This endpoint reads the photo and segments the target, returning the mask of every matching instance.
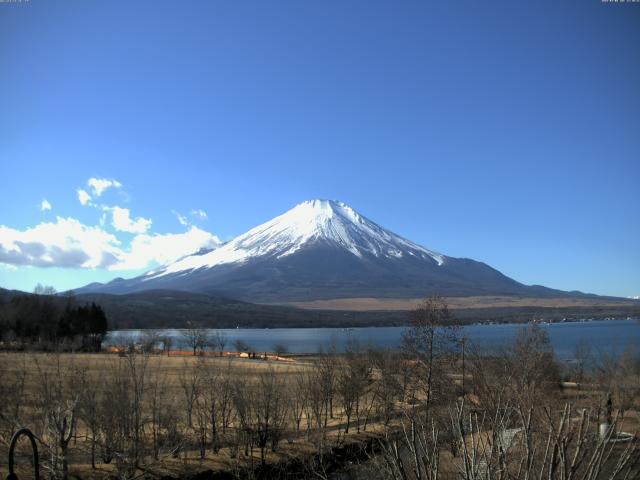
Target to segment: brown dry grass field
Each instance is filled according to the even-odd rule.
[[[190,475],[208,470],[232,472],[251,471],[260,464],[260,450],[253,446],[246,456],[243,451],[233,453],[232,434],[222,435],[222,448],[215,454],[208,447],[202,459],[197,443],[197,434],[187,426],[184,411],[184,374],[200,367],[229,372],[235,378],[242,378],[250,383],[257,382],[262,373],[273,372],[281,386],[293,385],[297,377],[312,372],[317,358],[303,357],[288,362],[257,360],[243,358],[206,356],[201,357],[152,354],[147,357],[145,376],[148,380],[163,377],[163,394],[178,413],[179,428],[184,432],[183,445],[177,455],[162,452],[158,460],[151,460],[148,454],[137,471],[137,475],[147,474],[156,479],[166,475],[176,478],[186,478]],[[128,359],[117,354],[76,354],[8,353],[0,353],[0,364],[4,380],[26,371],[23,399],[25,405],[24,416],[29,419],[35,404],[34,400],[43,394],[40,381],[43,371],[62,372],[65,378],[60,379],[71,389],[78,385],[75,372],[81,372],[88,378],[106,381]],[[333,406],[332,418],[328,418],[326,430],[326,445],[365,444],[399,426],[403,411],[410,409],[410,404],[398,398],[395,402],[396,416],[386,425],[372,413],[365,428],[356,429],[353,425],[349,432],[345,434],[345,413],[337,399]],[[276,452],[266,449],[266,464],[285,464],[293,459],[308,458],[317,452],[317,437],[313,430],[306,427],[313,420],[305,416],[297,433],[292,419],[287,417],[284,435]],[[98,461],[96,470],[92,470],[89,458],[89,431],[83,421],[79,421],[71,444],[69,456],[71,478],[109,478],[116,473],[115,461],[108,464]],[[600,393],[594,385],[581,386],[567,382],[565,388],[559,389],[554,395],[559,405],[570,401],[577,409],[594,407],[593,399]],[[457,478],[459,463],[445,445],[441,451],[441,478]],[[636,408],[629,408],[620,424],[623,431],[638,432],[640,427]],[[6,444],[0,444],[0,479],[7,475]],[[450,370],[447,374],[449,384],[461,386],[463,376]],[[19,458],[21,478],[30,478],[25,454]],[[466,397],[471,404],[480,404],[475,395],[471,391]],[[378,476],[370,477],[368,473],[350,478],[382,478]],[[375,461],[366,463],[375,470]],[[439,405],[446,413],[447,405]],[[467,374],[466,381],[471,382],[472,378]],[[35,419],[32,428],[38,429]]]
[[[273,368],[279,375],[284,377],[304,371],[309,368],[309,363],[303,362],[286,362],[255,360],[246,358],[230,357],[179,355],[173,355],[154,354],[148,356],[147,376],[152,377],[160,373],[165,377],[168,396],[177,396],[180,388],[180,376],[184,371],[195,367],[203,362],[208,365],[224,369],[231,367],[235,375],[240,375],[250,378],[263,371]],[[122,362],[122,358],[117,354],[109,353],[72,353],[54,354],[42,353],[2,352],[0,356],[0,361],[4,364],[5,372],[9,373],[26,367],[29,373],[26,386],[26,395],[33,395],[37,389],[37,363],[49,366],[52,358],[59,358],[61,370],[66,371],[74,369],[85,370],[88,376],[95,376],[106,375],[117,363]]]
[[[639,305],[637,301],[621,299],[617,300],[613,299],[577,298],[535,298],[504,296],[475,296],[473,297],[448,297],[444,299],[451,309],[522,307],[549,307],[553,308],[574,307],[606,307],[626,305],[633,306]],[[424,299],[416,298],[410,299],[388,298],[344,298],[342,299],[332,299],[301,302],[289,302],[287,305],[308,309],[358,311],[406,311],[413,310]]]
[[[145,375],[149,379],[160,376],[164,379],[163,390],[165,397],[178,404],[183,401],[184,393],[180,378],[184,373],[200,366],[227,371],[231,369],[233,377],[241,377],[250,382],[255,381],[260,374],[269,371],[275,372],[278,380],[290,384],[295,376],[306,373],[312,367],[313,357],[284,361],[261,360],[235,357],[150,354]],[[114,353],[91,354],[87,353],[65,354],[0,352],[0,361],[5,379],[26,371],[24,402],[27,410],[31,410],[30,401],[41,394],[40,369],[53,369],[68,373],[81,370],[89,378],[106,378],[125,359]],[[171,455],[161,455],[159,461],[147,462],[139,469],[157,477],[168,475],[180,478],[206,470],[236,472],[246,469],[250,470],[260,465],[260,450],[254,447],[248,456],[242,454],[232,455],[228,446],[213,454],[209,449],[201,459],[195,437],[187,439],[188,445],[182,448],[178,457]],[[96,470],[92,470],[89,460],[88,428],[79,420],[70,452],[70,473],[80,478],[106,478],[115,473],[115,461],[108,465],[99,461]],[[317,450],[311,434],[306,434],[307,422],[306,417],[302,422],[300,433],[294,433],[294,423],[288,420],[286,427],[289,432],[276,453],[266,449],[267,464],[277,464],[314,454]],[[372,421],[360,432],[354,427],[347,436],[344,432],[344,417],[336,401],[332,417],[327,421],[327,443],[362,443],[385,430],[379,422]],[[0,444],[0,479],[7,474],[7,444]],[[19,470],[20,478],[29,478],[31,470],[26,466],[28,455],[23,454]],[[73,378],[64,378],[72,387],[75,382]],[[188,430],[187,425],[182,425],[183,430]],[[176,408],[183,414],[181,407]]]

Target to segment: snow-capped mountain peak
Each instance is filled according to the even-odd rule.
[[[361,215],[345,203],[331,200],[310,200],[301,203],[285,213],[248,231],[216,249],[205,254],[189,256],[174,263],[159,271],[150,272],[145,279],[149,279],[204,268],[211,268],[221,265],[242,263],[261,257],[283,258],[295,253],[304,247],[318,243],[341,248],[360,258],[367,256],[384,257],[391,259],[400,259],[407,256],[433,260],[439,265],[443,264],[445,257],[439,253],[426,249],[387,230]]]
[[[290,210],[209,251],[203,250],[178,260],[167,266],[138,277],[87,287],[86,291],[109,293],[128,293],[146,290],[175,290],[217,295],[255,303],[272,303],[329,299],[400,298],[416,298],[428,295],[457,296],[504,295],[562,296],[567,293],[536,287],[528,287],[508,277],[486,264],[470,259],[445,256],[414,243],[380,226],[342,202],[327,200],[311,200],[299,204]]]

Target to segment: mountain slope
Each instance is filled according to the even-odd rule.
[[[387,230],[340,202],[324,200],[313,200],[302,203],[285,213],[255,228],[214,250],[191,255],[163,268],[130,280],[118,279],[104,285],[90,285],[78,292],[127,293],[151,289],[170,289],[226,296],[256,302],[276,302],[358,297],[389,298],[409,298],[435,294],[446,296],[503,295],[554,296],[575,295],[541,287],[525,286],[483,263],[474,260],[449,257],[425,248]]]

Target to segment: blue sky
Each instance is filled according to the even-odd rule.
[[[0,4],[0,286],[29,290],[39,281],[63,289],[135,274],[203,244],[225,241],[309,198],[338,198],[381,225],[444,254],[479,259],[524,283],[622,296],[640,295],[640,5],[590,1],[320,2],[134,1],[35,0]],[[87,183],[91,178],[118,182],[99,192]],[[83,206],[77,197],[80,188],[92,197]],[[40,209],[45,198],[52,209]],[[201,208],[207,217],[190,213]]]

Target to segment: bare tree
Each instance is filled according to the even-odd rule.
[[[198,351],[204,351],[207,345],[208,339],[206,330],[194,322],[190,321],[186,323],[186,328],[182,330],[182,336],[185,342],[192,350],[195,357]]]
[[[426,427],[416,416],[411,416],[401,424],[402,429],[398,435],[387,437],[381,444],[382,456],[377,460],[383,471],[384,478],[396,480],[438,480],[440,471],[440,454],[438,433],[435,429]]]
[[[233,395],[231,382],[230,363],[226,370],[221,368],[214,362],[202,362],[198,368],[197,379],[193,375],[191,383],[185,390],[185,396],[188,402],[190,392],[196,389],[195,396],[194,409],[196,421],[194,427],[198,437],[200,449],[200,457],[204,458],[209,437],[211,438],[211,449],[212,453],[218,453],[221,445],[221,432],[223,435],[228,427]],[[236,400],[240,402],[247,400],[243,397]]]
[[[166,352],[167,356],[169,356],[173,345],[173,339],[172,337],[168,335],[164,335],[160,339],[162,343],[164,352]]]
[[[143,414],[144,396],[146,392],[145,385],[146,373],[149,357],[145,355],[139,358],[134,358],[130,355],[128,358],[128,363],[134,390],[134,415],[135,421],[134,428],[135,450],[135,457],[137,461],[140,452],[141,436],[143,433]]]
[[[232,386],[232,398],[237,421],[235,428],[236,432],[236,444],[238,449],[244,443],[244,455],[248,457],[250,448],[253,449],[254,435],[255,413],[254,409],[255,405],[254,396],[256,393],[255,385],[251,385],[245,376],[237,376],[233,379]]]
[[[296,435],[299,435],[301,421],[303,416],[307,410],[308,399],[309,395],[309,389],[306,381],[308,377],[300,373],[295,373],[289,385],[290,395],[290,410],[292,419],[295,425],[295,429]]]
[[[402,362],[402,358],[393,351],[373,351],[369,353],[372,365],[377,371],[377,378],[373,387],[373,394],[377,413],[383,420],[384,426],[388,425],[391,420],[395,415],[396,411],[396,403],[402,396],[402,386],[399,377],[399,366]]]
[[[185,358],[184,365],[180,373],[179,382],[183,393],[184,407],[187,414],[187,425],[189,428],[193,428],[193,415],[194,407],[200,391],[202,373],[201,362],[196,365],[191,365]]]
[[[509,367],[509,363],[504,360],[504,351],[493,351],[472,346],[468,349],[467,358],[467,369],[472,380],[472,390],[478,407],[483,411],[488,412],[492,412],[501,404],[511,397],[513,378],[514,373]]]
[[[115,469],[119,477],[129,478],[135,473],[141,437],[142,423],[142,415],[140,397],[140,372],[138,366],[138,354],[133,350],[112,361],[102,377],[106,394],[101,396],[98,409],[101,429],[100,442],[102,461],[108,464],[115,460]],[[134,368],[130,367],[130,361]]]
[[[38,408],[41,413],[42,429],[44,443],[50,455],[50,461],[44,465],[53,477],[67,480],[69,475],[68,462],[69,444],[75,432],[77,419],[79,393],[73,388],[75,384],[71,379],[76,378],[79,373],[72,367],[67,367],[62,365],[59,355],[54,355],[52,365],[42,364],[36,357],[35,362],[38,376],[39,392],[37,404]]]
[[[113,460],[114,456],[125,450],[125,438],[130,438],[130,412],[129,407],[130,396],[123,362],[119,361],[109,365],[102,376],[103,387],[108,394],[101,396],[98,401],[98,422],[100,430],[99,442],[101,447],[101,458],[104,463],[109,464]],[[113,408],[117,404],[119,408]]]
[[[237,377],[238,373],[234,371],[233,364],[233,360],[229,359],[226,364],[226,367],[222,369],[217,369],[218,392],[217,393],[217,410],[219,414],[219,424],[222,430],[222,434],[225,434],[230,425],[233,413],[233,390],[232,385],[233,379]]]
[[[94,471],[96,468],[96,448],[101,429],[99,412],[101,395],[104,395],[103,382],[102,378],[98,375],[83,371],[78,374],[76,379],[80,385],[79,406],[79,417],[85,425],[90,437],[90,444],[91,466]]]
[[[149,419],[147,412],[149,385],[153,385],[148,372],[149,356],[132,350],[115,359],[101,375],[104,393],[99,397],[98,410],[100,429],[100,443],[102,458],[105,463],[111,463],[114,459],[117,474],[121,477],[131,478],[136,470],[144,465],[146,434]]]
[[[639,474],[638,465],[640,458],[637,439],[631,439],[625,444],[620,445],[613,441],[613,428],[606,436],[599,438],[593,435],[593,427],[590,423],[591,416],[583,409],[577,416],[568,404],[556,416],[546,409],[547,417],[530,414],[518,416],[514,424],[508,412],[512,409],[506,404],[495,405],[494,415],[484,415],[479,412],[469,412],[461,401],[451,413],[451,423],[457,427],[452,430],[461,449],[461,456],[445,465],[441,460],[440,449],[441,443],[440,432],[433,424],[425,425],[421,416],[407,416],[403,422],[400,435],[387,438],[382,444],[382,456],[380,464],[385,470],[385,478],[406,480],[413,479],[434,480],[441,477],[449,476],[466,480],[522,480],[543,478],[565,480],[630,479]]]
[[[574,372],[576,381],[580,382],[584,381],[586,375],[586,371],[593,359],[591,345],[584,340],[580,340],[576,345],[574,352]]]
[[[317,373],[317,379],[321,384],[320,389],[325,395],[324,400],[326,404],[324,408],[325,417],[324,422],[326,427],[329,418],[333,418],[333,403],[335,395],[336,375],[337,365],[335,345],[332,345],[327,352],[321,351],[315,366]]]
[[[317,449],[318,456],[322,458],[326,442],[328,411],[330,407],[330,389],[334,390],[333,379],[333,369],[329,370],[316,363],[313,368],[305,373],[306,377],[305,383],[308,388],[307,416],[308,422],[308,436],[313,433],[313,439]]]
[[[215,400],[211,395],[206,386],[207,377],[205,372],[203,372],[201,383],[198,389],[195,400],[193,409],[195,420],[193,424],[193,429],[198,440],[200,459],[204,459],[206,455],[206,449],[210,425],[212,420],[215,421],[215,417],[211,415],[215,412],[215,407],[211,407],[211,400]]]
[[[148,353],[153,353],[156,349],[162,340],[159,332],[152,329],[148,329],[143,332],[139,340],[142,348],[143,352]]]
[[[204,373],[204,377],[202,381],[202,391],[198,403],[198,407],[202,415],[206,415],[211,433],[211,449],[213,453],[218,453],[220,446],[220,429],[222,421],[221,417],[220,406],[222,398],[225,392],[220,391],[223,385],[221,372],[216,365],[208,364]]]
[[[209,343],[214,349],[218,351],[220,356],[222,356],[224,352],[224,349],[227,343],[227,336],[223,331],[217,330],[209,337]]]
[[[595,372],[598,382],[604,389],[601,402],[609,395],[612,399],[620,412],[621,418],[624,418],[626,411],[637,407],[637,403],[640,396],[640,357],[637,353],[633,345],[629,345],[621,355],[617,355],[601,353],[595,366],[596,368]]]
[[[241,339],[236,339],[233,343],[234,347],[237,352],[246,352],[248,353],[252,351],[252,348],[248,343]]]
[[[162,371],[160,363],[156,368],[151,370],[147,381],[149,388],[146,398],[147,408],[148,426],[151,436],[151,449],[154,460],[159,460],[161,449],[165,445],[168,449],[168,453],[173,454],[176,449],[179,448],[178,442],[168,442],[169,433],[178,422],[174,401],[166,394],[169,387],[166,373]]]
[[[361,352],[356,342],[350,342],[347,347],[338,370],[336,385],[336,390],[339,397],[342,401],[343,410],[346,416],[346,422],[345,433],[349,433],[349,428],[351,423],[352,415],[355,414],[357,430],[360,431],[360,425],[361,401],[367,390],[370,384],[371,368],[368,357]]]
[[[265,464],[265,454],[267,446],[270,442],[272,451],[276,451],[287,416],[287,402],[284,395],[285,391],[283,381],[271,367],[265,372],[261,372],[258,377],[258,384],[250,386],[252,403],[253,421],[252,431],[255,437],[257,445],[260,449],[261,464]]]
[[[274,345],[273,350],[276,356],[280,357],[287,353],[287,348],[284,344],[280,343],[278,343]]]
[[[433,397],[442,391],[447,385],[443,371],[443,357],[456,351],[458,340],[458,330],[446,304],[442,298],[434,297],[425,300],[410,314],[411,326],[403,335],[403,348],[414,364],[417,384],[421,386],[424,395],[423,406],[425,415],[429,415]]]
[[[506,367],[511,374],[510,393],[517,404],[528,410],[532,405],[541,405],[553,401],[553,392],[558,390],[560,379],[559,371],[547,331],[536,325],[519,329],[515,340],[511,346],[507,348],[505,353]]]
[[[0,436],[8,443],[15,430],[24,423],[25,411],[24,399],[26,390],[27,370],[26,357],[22,356],[17,360],[12,359],[9,362],[6,354],[0,353],[0,398],[3,398],[0,402]]]

